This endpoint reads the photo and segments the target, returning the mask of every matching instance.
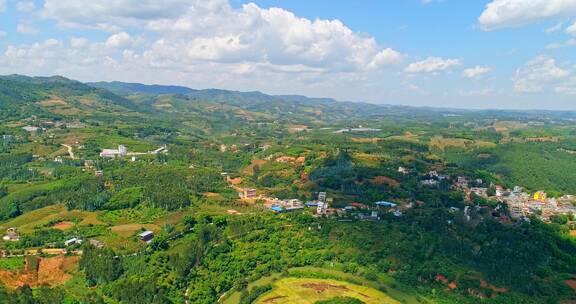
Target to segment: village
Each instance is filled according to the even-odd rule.
[[[477,186],[483,184],[482,180],[469,181],[466,177],[459,176],[453,183],[453,187],[464,192],[468,201],[473,201],[474,196],[506,204],[509,212],[509,216],[513,219],[524,219],[534,215],[544,222],[550,222],[552,217],[564,215],[568,216],[576,214],[576,207],[574,203],[576,200],[576,196],[572,195],[564,195],[560,197],[548,197],[547,193],[543,191],[538,191],[532,194],[525,192],[523,187],[516,186],[512,189],[507,189],[500,185],[491,184],[487,187]]]

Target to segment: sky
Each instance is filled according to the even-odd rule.
[[[248,91],[258,90],[270,94],[298,94],[316,97],[331,97],[339,100],[438,107],[565,110],[576,110],[576,0],[365,0],[361,1],[321,0],[90,0],[0,0],[0,74],[21,74],[33,76],[59,75],[82,81],[118,81],[189,86],[196,89],[215,88]]]

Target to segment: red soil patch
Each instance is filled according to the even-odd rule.
[[[260,167],[266,164],[268,162],[265,160],[258,159],[254,159],[250,162],[252,163],[245,169],[246,174],[253,175],[254,173],[254,167],[256,166]]]
[[[62,221],[64,222],[60,222],[53,225],[52,228],[60,230],[67,230],[73,227],[74,225],[74,223],[69,221]]]
[[[296,161],[296,158],[294,157],[286,156],[277,157],[275,161],[281,163],[291,163]]]
[[[572,279],[570,280],[566,280],[564,281],[566,285],[567,285],[573,289],[576,290],[576,279]]]
[[[326,283],[305,283],[301,285],[301,286],[305,288],[314,289],[317,293],[321,293],[327,290],[332,289],[340,290],[345,291],[349,291],[349,288],[345,286],[339,285],[334,285]]]
[[[493,285],[489,284],[484,280],[480,280],[480,286],[483,288],[488,288],[497,293],[504,293],[508,291],[508,289],[506,288],[497,287]]]
[[[385,184],[391,187],[397,187],[400,185],[399,182],[391,178],[384,176],[378,176],[374,178],[373,178],[370,182],[375,185],[380,185]]]
[[[26,266],[24,270],[14,271],[8,271],[0,270],[0,282],[7,287],[11,289],[16,289],[25,285],[28,285],[34,288],[42,285],[57,286],[63,284],[72,277],[68,272],[75,270],[78,264],[79,258],[78,256],[65,257],[66,256],[56,256],[58,257],[46,258],[39,258],[38,269],[29,269]]]
[[[444,275],[438,274],[437,276],[436,274],[435,280],[444,284],[446,284],[449,289],[452,290],[456,289],[458,286],[456,282],[455,281],[449,282],[449,281]]]
[[[241,180],[243,179],[239,177],[237,178],[228,178],[228,182],[233,185],[237,185],[241,184],[243,180]]]

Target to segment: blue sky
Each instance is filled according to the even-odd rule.
[[[365,0],[361,1],[295,0],[286,1],[198,0],[99,0],[89,2],[76,0],[0,0],[0,74],[61,75],[83,81],[114,80],[135,82],[184,85],[196,88],[217,88],[241,90],[258,90],[274,94],[295,94],[380,103],[469,108],[559,109],[576,109],[576,0],[485,0],[471,1],[449,0]]]

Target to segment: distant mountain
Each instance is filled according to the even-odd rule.
[[[93,87],[80,82],[59,76],[47,77],[31,77],[19,75],[0,76],[0,111],[0,118],[19,117],[32,115],[55,116],[82,115],[90,115],[100,112],[107,113],[137,111],[137,106],[131,101],[109,91]]]
[[[188,94],[196,91],[187,87],[179,86],[155,85],[148,85],[137,83],[127,83],[115,81],[113,82],[99,82],[85,83],[93,87],[109,90],[126,94],[135,94],[139,93],[144,94],[152,94],[156,95],[165,94]]]

